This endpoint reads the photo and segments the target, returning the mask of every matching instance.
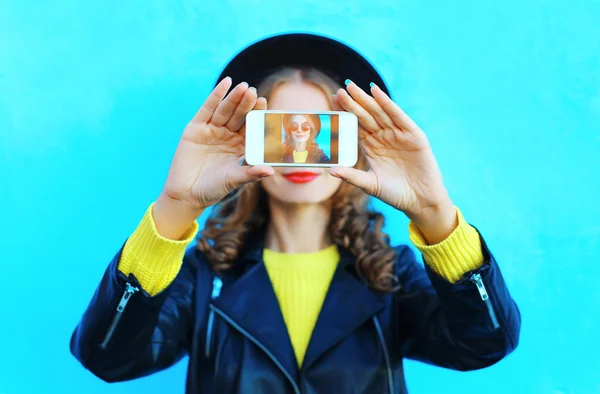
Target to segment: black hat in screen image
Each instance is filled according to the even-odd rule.
[[[314,68],[321,71],[343,86],[346,79],[350,79],[365,91],[369,91],[369,84],[374,81],[386,94],[390,95],[388,88],[379,72],[375,68],[364,56],[350,46],[339,41],[325,36],[305,33],[286,33],[265,38],[250,45],[233,57],[224,68],[216,83],[229,75],[235,84],[245,81],[252,86],[257,86],[266,77],[279,69],[287,67],[306,68]]]

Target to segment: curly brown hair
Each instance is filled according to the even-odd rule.
[[[383,214],[368,209],[368,195],[360,189],[343,182],[332,197],[332,207],[329,230],[335,244],[349,251],[356,259],[355,267],[358,275],[369,287],[382,292],[391,292],[398,289],[394,268],[396,257],[395,249],[390,246],[389,237],[382,231],[384,224]],[[268,196],[259,182],[243,185],[215,205],[203,229],[199,234],[197,248],[205,254],[216,272],[221,272],[233,268],[245,244],[248,235],[264,227],[269,221]],[[305,82],[313,84],[321,89],[330,98],[340,87],[336,82],[321,71],[313,69],[293,69],[287,68],[271,74],[258,86],[258,95],[268,99],[279,85],[288,82]],[[364,154],[360,153],[356,168],[365,170],[369,168]]]

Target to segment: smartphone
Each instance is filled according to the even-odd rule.
[[[355,166],[358,156],[358,118],[353,114],[348,112],[330,111],[323,112],[262,110],[248,112],[246,119],[246,131],[245,160],[250,165],[256,165],[263,164],[280,167],[314,167]]]

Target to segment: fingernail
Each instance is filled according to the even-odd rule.
[[[352,82],[350,79],[346,79],[345,82],[346,87],[348,85]]]
[[[239,85],[245,85],[247,87],[250,85],[246,82],[244,81]]]
[[[250,89],[256,91],[256,88],[253,86],[248,89]]]
[[[376,85],[374,84],[376,83],[372,82],[368,85],[372,88]]]

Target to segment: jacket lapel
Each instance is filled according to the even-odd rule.
[[[262,243],[260,247],[254,248],[246,256],[246,261],[239,261],[245,272],[232,281],[225,277],[223,289],[219,297],[213,301],[214,305],[255,338],[266,350],[272,354],[293,379],[297,381],[299,370],[293,349],[278,301],[262,258]]]
[[[255,236],[247,245],[252,245],[245,251],[232,276],[222,278],[225,284],[219,297],[213,301],[214,305],[257,340],[265,349],[273,355],[294,381],[298,381],[300,371],[278,301],[262,258],[263,242],[262,237]],[[334,275],[311,337],[304,359],[302,369],[307,369],[313,364],[327,351],[333,347],[367,321],[385,306],[385,295],[370,289],[356,276],[354,268],[355,259],[350,253],[342,249],[340,253],[340,261]]]
[[[341,260],[334,275],[308,346],[303,363],[302,369],[308,369],[323,354],[349,335],[373,316],[385,306],[384,294],[371,290],[355,275],[354,265],[355,259],[346,251],[340,250]]]

